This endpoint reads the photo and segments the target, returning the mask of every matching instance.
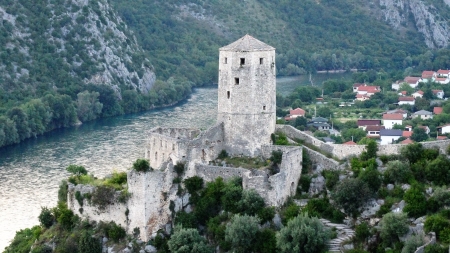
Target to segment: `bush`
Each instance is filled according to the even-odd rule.
[[[425,247],[425,253],[447,253],[448,251],[449,250],[445,247],[440,246],[442,245],[436,244],[430,244]]]
[[[82,166],[74,165],[70,165],[65,169],[69,172],[75,175],[87,175],[87,170]]]
[[[227,154],[226,150],[222,150],[219,154],[217,158],[217,159],[221,159],[221,160],[225,159],[229,157],[228,152]]]
[[[177,163],[174,167],[175,172],[180,176],[183,174],[185,168],[185,164],[180,162],[177,162]]]
[[[323,225],[321,221],[317,218],[310,218],[307,213],[298,216],[288,222],[287,226],[282,228],[277,235],[277,244],[278,252],[287,253],[317,253],[325,251],[332,232]]]
[[[204,183],[203,178],[196,176],[185,179],[183,182],[184,184],[189,193],[192,194],[202,189]]]
[[[404,213],[387,213],[382,217],[380,224],[380,235],[383,241],[388,245],[393,245],[393,243],[398,242],[400,237],[404,235],[409,230],[408,225],[407,215]]]
[[[330,191],[334,189],[335,185],[339,182],[339,174],[340,174],[338,170],[326,170],[322,171],[322,173],[323,177],[324,176],[326,180],[325,182],[326,186]]]
[[[188,228],[176,227],[174,233],[171,237],[167,243],[169,248],[170,252],[177,253],[185,253],[189,252],[204,253],[214,253],[213,249],[208,246],[205,239],[201,236],[196,229]]]
[[[100,210],[104,210],[107,206],[113,204],[115,199],[115,194],[116,192],[114,188],[108,186],[102,185],[98,186],[98,188],[97,186],[92,194],[91,201],[92,204],[97,206]]]
[[[67,230],[68,230],[72,229],[77,221],[77,218],[72,211],[66,208],[59,210],[59,216],[57,219],[57,220],[61,227]]]
[[[40,222],[41,226],[45,227],[43,228],[48,228],[52,226],[55,220],[55,218],[53,215],[51,210],[46,207],[41,207],[41,212],[38,218]]]
[[[412,172],[409,168],[408,164],[401,162],[397,160],[398,161],[391,161],[387,163],[387,168],[383,175],[384,177],[384,181],[386,184],[391,183],[393,184],[398,183],[408,183],[411,178],[412,180],[413,176]]]
[[[360,179],[367,184],[370,190],[372,191],[373,195],[378,191],[382,183],[381,176],[380,172],[374,167],[370,166],[365,169],[360,171],[359,176]]]
[[[328,198],[316,198],[314,199],[310,199],[307,204],[303,209],[302,212],[306,212],[312,216],[316,216],[323,217],[330,220],[331,221],[337,223],[342,223],[345,216],[343,213],[331,205]]]
[[[89,233],[85,231],[86,232],[83,232],[78,242],[79,252],[88,253],[101,253],[102,251],[102,244],[99,238],[95,238]]]
[[[272,151],[272,155],[271,155],[270,159],[273,163],[275,165],[280,164],[282,160],[282,158],[283,152],[279,150],[275,151]]]
[[[149,161],[144,159],[137,159],[133,164],[133,169],[139,172],[147,172],[152,170],[149,164]]]
[[[299,180],[299,185],[302,192],[307,193],[309,192],[309,190],[311,182],[311,177],[306,175],[302,175]]]
[[[272,221],[275,215],[275,208],[273,207],[266,207],[261,209],[260,209],[257,214],[257,215],[260,219],[261,220],[261,224]]]
[[[447,190],[446,187],[438,187],[434,190],[433,197],[436,201],[440,207],[446,206],[450,205],[450,191]]]
[[[450,177],[450,160],[446,157],[442,155],[441,155],[430,163],[428,165],[426,168],[426,179],[429,181],[434,183],[438,185],[444,185],[449,181]]]
[[[266,228],[257,233],[257,237],[255,245],[254,250],[253,252],[268,253],[273,253],[277,252],[276,249],[276,232],[270,229]]]
[[[417,248],[425,244],[425,239],[423,234],[416,234],[418,235],[413,235],[407,238],[404,244],[404,246],[401,252],[402,253],[412,253],[416,252]]]
[[[67,202],[68,190],[68,185],[66,180],[62,180],[59,186],[58,195],[58,201],[65,202]]]
[[[105,228],[105,232],[107,236],[115,242],[117,242],[121,239],[125,238],[126,234],[125,229],[118,225],[114,222],[110,222]]]
[[[440,239],[442,231],[449,228],[450,226],[450,221],[443,217],[439,214],[435,214],[427,217],[424,226],[424,228],[427,233],[430,232],[435,232],[438,239]]]
[[[179,225],[183,227],[184,228],[196,228],[197,226],[197,221],[195,215],[192,213],[187,213],[183,211],[181,211],[176,213],[175,222],[176,225]]]
[[[243,190],[242,193],[242,197],[238,205],[241,212],[250,215],[255,215],[261,211],[264,208],[265,204],[264,199],[253,189],[249,189],[251,190]]]
[[[365,243],[367,238],[371,235],[369,225],[365,222],[362,223],[356,226],[355,231],[355,237],[356,241],[361,243]]]
[[[404,199],[406,203],[406,204],[403,210],[404,212],[408,213],[408,216],[416,218],[426,214],[427,208],[427,200],[424,194],[424,191],[422,187],[417,184],[413,184],[410,189],[405,192]]]
[[[333,199],[339,207],[343,208],[346,213],[354,215],[363,204],[365,204],[368,199],[373,195],[366,183],[360,179],[356,178],[343,179],[337,186],[336,189],[332,194]]]
[[[246,215],[240,215],[238,214],[233,216],[229,224],[227,224],[225,231],[225,240],[230,243],[235,252],[250,252],[253,247],[254,249],[257,236],[259,229],[259,225],[260,221],[257,217]]]
[[[300,207],[294,203],[290,203],[281,213],[283,223],[285,226],[288,222],[289,221],[296,217],[300,214]]]

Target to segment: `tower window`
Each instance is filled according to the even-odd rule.
[[[235,78],[235,85],[239,85],[239,78]]]
[[[227,64],[227,57],[225,57],[224,60],[224,64]]]
[[[240,65],[245,65],[245,58],[240,58]]]
[[[227,97],[229,100],[230,96],[230,91],[227,91]]]
[[[263,106],[263,110],[266,110],[266,106]]]
[[[260,58],[260,64],[263,64],[264,60],[264,58]]]

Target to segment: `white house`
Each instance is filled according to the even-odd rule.
[[[423,110],[419,110],[421,111],[418,111],[412,114],[412,118],[416,118],[418,117],[425,120],[430,119],[434,118],[433,117],[433,113],[429,111]]]
[[[380,132],[380,140],[381,140],[380,144],[383,145],[391,144],[398,140],[401,136],[402,138],[402,133],[403,131],[399,129],[381,129]]]
[[[401,114],[397,114],[397,113],[395,114],[383,114],[383,126],[387,129],[392,129],[394,125],[402,125],[403,117],[403,115]]]
[[[436,79],[435,77],[435,82],[442,84],[448,84],[450,81],[450,79],[446,77],[437,77]]]
[[[398,105],[406,105],[404,104],[414,105],[415,103],[415,99],[414,97],[410,97],[406,96],[404,97],[399,97],[398,100]]]
[[[412,96],[415,98],[422,98],[424,93],[424,92],[420,90],[418,91],[413,93]]]
[[[298,117],[304,117],[306,112],[304,112],[306,111],[300,108],[295,108],[297,109],[290,110],[289,116],[288,114],[285,118],[285,120],[290,121],[288,120],[293,120]]]
[[[401,114],[403,115],[403,119],[406,119],[408,115],[408,111],[401,109],[393,109],[395,110],[390,110],[385,112],[385,114]]]
[[[419,82],[422,82],[422,78],[420,77],[415,77],[407,76],[406,78],[405,76],[404,82],[408,84],[413,88],[416,88],[418,86]]]
[[[432,90],[433,96],[434,94],[437,98],[442,99],[444,98],[444,91],[442,90]]]
[[[450,70],[443,70],[439,69],[437,72],[437,77],[441,77],[450,78]]]
[[[422,82],[425,82],[434,81],[434,79],[436,76],[436,72],[434,71],[423,71],[422,74]]]
[[[448,133],[450,133],[450,124],[448,124],[441,126],[437,127],[437,130],[440,135]]]

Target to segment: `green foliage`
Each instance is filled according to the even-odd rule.
[[[148,160],[142,159],[137,159],[133,164],[133,169],[139,172],[147,172],[152,170],[152,168],[151,168]]]
[[[352,214],[356,213],[361,206],[373,195],[367,184],[358,178],[348,178],[350,179],[345,179],[341,181],[336,187],[335,191],[332,193],[332,197],[338,206],[344,209],[347,214]]]
[[[103,183],[106,187],[107,186],[111,187],[117,190],[121,190],[124,189],[124,185],[126,185],[127,181],[127,173],[125,172],[113,172],[111,176],[106,178]]]
[[[432,161],[427,165],[425,174],[427,180],[434,183],[438,185],[443,185],[447,184],[450,179],[450,160],[446,157],[442,155],[441,155],[436,158],[436,159]]]
[[[55,220],[51,210],[46,207],[41,207],[41,212],[38,218],[40,222],[41,226],[45,227],[43,228],[48,228],[52,226]]]
[[[367,134],[366,133],[363,129],[359,128],[351,128],[347,129],[344,129],[341,134],[346,141],[351,141],[352,139],[355,143],[357,142],[363,138],[366,137]]]
[[[37,226],[32,227],[34,228],[28,229],[24,229],[16,232],[16,234],[14,238],[8,247],[5,248],[4,253],[29,253],[31,247],[35,241],[35,240],[39,238],[39,237],[42,232],[41,227]]]
[[[282,159],[283,152],[279,150],[275,151],[272,151],[272,155],[271,155],[270,159],[273,163],[274,164],[276,165],[281,163]]]
[[[104,229],[105,234],[112,240],[115,242],[120,242],[118,241],[124,238],[125,238],[126,234],[125,229],[115,223],[115,222],[112,221],[106,225]]]
[[[102,244],[99,238],[91,237],[93,236],[89,233],[85,231],[80,237],[78,244],[79,250],[79,252],[88,253],[101,253],[102,251]]]
[[[450,191],[448,191],[446,187],[436,187],[438,188],[434,189],[433,197],[437,202],[440,207],[446,206],[450,205]]]
[[[450,221],[439,214],[435,214],[427,217],[424,226],[425,231],[428,232],[435,232],[438,239],[440,239],[442,232],[450,227]]]
[[[114,188],[105,185],[101,185],[96,187],[92,194],[91,203],[96,206],[101,210],[103,210],[109,205],[113,204],[115,199],[115,194],[116,192]]]
[[[281,214],[283,223],[284,224],[286,225],[289,221],[296,217],[300,214],[300,207],[294,203],[289,203],[286,208],[283,209]]]
[[[241,216],[238,214],[233,216],[229,224],[227,224],[225,232],[225,240],[230,243],[235,252],[250,252],[257,240],[257,236],[259,229],[259,225],[260,221],[258,217],[250,216],[245,214]]]
[[[72,211],[65,206],[59,205],[58,208],[58,215],[56,215],[58,224],[64,229],[67,230],[71,230],[74,226],[76,223],[78,218],[74,214]]]
[[[407,215],[404,213],[387,213],[382,217],[380,224],[380,235],[383,241],[388,245],[392,245],[399,240],[399,237],[403,236],[408,230],[408,226]]]
[[[257,213],[258,218],[261,220],[261,224],[272,221],[275,215],[275,208],[273,207],[267,207],[260,209]]]
[[[188,253],[192,252],[201,253],[210,253],[214,252],[207,244],[205,239],[201,236],[196,229],[188,228],[176,227],[174,233],[168,241],[168,245],[170,252],[177,253]]]
[[[68,185],[66,180],[62,180],[59,186],[58,195],[58,201],[63,202],[67,202],[68,190]]]
[[[416,142],[420,142],[424,141],[428,139],[428,136],[423,128],[414,128],[413,133],[411,137],[412,140]]]
[[[254,250],[255,252],[268,253],[273,253],[277,252],[276,249],[276,232],[270,229],[266,228],[257,232],[257,238],[255,243]]]
[[[289,145],[289,142],[285,134],[280,132],[277,132],[275,136],[275,140],[274,145]]]
[[[377,169],[375,166],[368,166],[368,167],[361,171],[360,172],[358,176],[361,180],[367,184],[373,195],[377,192],[380,187],[382,183],[382,179],[381,174]],[[374,163],[376,164],[375,160]]]
[[[361,158],[361,159],[366,161],[370,159],[376,158],[377,156],[378,147],[377,143],[373,140],[369,140],[367,144],[366,145],[366,150],[362,153]]]
[[[183,227],[184,228],[196,228],[197,226],[197,221],[195,216],[194,213],[187,213],[183,211],[181,211],[176,213],[175,222],[176,225],[179,225]]]
[[[424,150],[422,144],[418,143],[412,143],[414,144],[407,145],[401,149],[401,156],[405,158],[409,161],[410,164],[415,163],[421,159],[422,159],[423,151]]]
[[[362,222],[362,223],[356,226],[355,229],[355,237],[356,241],[361,243],[365,243],[367,239],[371,234],[369,225],[365,222]]]
[[[79,119],[83,122],[90,121],[95,119],[101,114],[103,106],[104,105],[98,101],[99,93],[97,92],[94,92],[84,91],[77,94],[77,114]]]
[[[82,166],[74,165],[70,165],[65,169],[69,172],[75,175],[87,175],[87,170]]]
[[[182,175],[184,171],[185,167],[185,164],[180,162],[177,162],[177,163],[174,167],[175,172],[179,175]]]
[[[418,234],[408,237],[404,244],[404,246],[401,252],[402,253],[412,253],[416,252],[417,248],[425,244],[425,239],[423,234]]]
[[[405,192],[404,199],[406,203],[405,207],[404,207],[403,211],[407,213],[409,217],[414,217],[416,218],[421,216],[425,214],[427,210],[427,200],[424,194],[424,188],[417,184],[413,184],[410,189]]]
[[[255,215],[260,212],[264,208],[265,204],[264,200],[254,189],[251,189],[247,190],[243,190],[241,199],[239,202],[239,209],[240,209],[242,213],[249,215]]]
[[[322,171],[322,174],[325,178],[326,179],[325,184],[326,186],[330,191],[334,189],[335,185],[339,182],[339,176],[340,174],[338,170],[326,170]]]
[[[384,181],[386,184],[390,183],[394,184],[399,183],[408,183],[413,177],[413,175],[407,163],[402,162],[397,160],[395,161],[389,161],[386,166],[387,168],[385,171],[383,175]]]
[[[301,253],[314,253],[325,252],[327,247],[327,242],[329,241],[331,233],[319,220],[318,218],[310,218],[306,212],[306,214],[302,214],[289,221],[286,227],[282,228],[277,235],[277,244],[278,252]]]
[[[299,188],[300,188],[302,192],[306,193],[310,191],[309,190],[311,182],[311,177],[305,174],[304,176],[303,174],[299,180]]]
[[[336,223],[342,223],[346,215],[342,213],[342,212],[331,205],[328,198],[313,198],[315,199],[310,199],[307,204],[302,210],[302,212],[306,212],[312,216],[322,217]]]
[[[222,160],[230,156],[228,154],[226,151],[226,150],[222,150],[219,154],[217,158]]]
[[[449,250],[445,247],[440,246],[442,245],[436,244],[430,244],[425,247],[425,253],[447,253],[448,251]]]
[[[183,182],[185,186],[185,187],[191,195],[194,193],[195,193],[203,188],[203,184],[204,184],[203,178],[196,176],[192,177],[191,177],[184,180]]]

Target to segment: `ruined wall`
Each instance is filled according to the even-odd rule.
[[[332,170],[339,169],[340,165],[339,162],[335,161],[335,160],[324,155],[320,153],[305,146],[303,146],[303,150],[305,150],[309,156],[312,162],[313,166],[316,170],[321,171],[325,169],[330,169]]]
[[[99,221],[108,222],[113,221],[117,224],[125,228],[128,228],[127,219],[125,213],[127,209],[127,204],[116,201],[111,205],[106,206],[103,210],[96,206],[91,204],[89,200],[85,198],[83,200],[83,207],[79,204],[75,197],[76,192],[79,191],[81,195],[88,193],[92,194],[95,188],[95,187],[88,185],[74,185],[69,183],[68,188],[68,208],[74,212],[77,215],[83,218],[87,218],[94,221],[101,222]]]

